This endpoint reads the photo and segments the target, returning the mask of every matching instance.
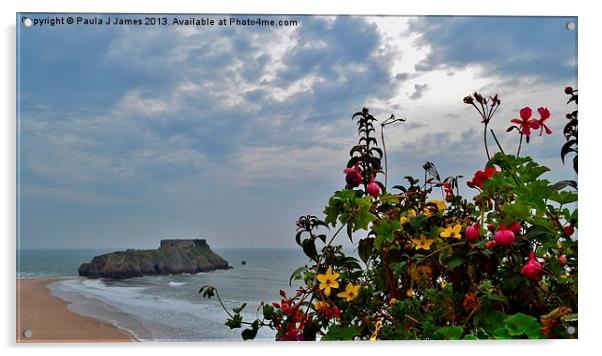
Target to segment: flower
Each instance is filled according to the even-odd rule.
[[[489,240],[485,245],[486,248],[488,249],[492,249],[496,246],[496,242],[493,240]]]
[[[469,226],[466,228],[464,233],[467,240],[468,241],[473,241],[477,240],[480,236],[480,231],[479,233],[478,225],[474,225],[476,226]]]
[[[374,176],[371,177],[366,189],[368,194],[372,196],[373,198],[377,198],[380,193],[380,187],[374,180]]]
[[[533,280],[539,280],[543,271],[542,265],[535,259],[535,255],[533,251],[530,251],[528,263],[527,261],[523,267],[522,266],[521,273],[527,278]]]
[[[410,209],[400,216],[400,224],[403,225],[409,222],[409,218],[411,217],[415,217],[416,216],[416,212],[414,209]]]
[[[546,120],[550,118],[550,113],[548,109],[543,107],[538,108],[538,110],[540,117],[541,118],[537,121],[540,127],[540,132],[539,137],[543,134],[544,129],[548,135],[552,133],[552,131],[545,123]]]
[[[573,235],[575,231],[574,227],[572,225],[568,224],[563,227],[563,231],[565,235],[565,236],[569,237]]]
[[[340,318],[340,312],[339,308],[335,305],[331,305],[328,303],[324,301],[317,301],[314,305],[314,307],[317,313],[321,315],[325,318],[328,319],[332,319],[333,317],[338,318]]]
[[[457,224],[452,227],[450,226],[446,228],[440,233],[440,237],[445,238],[452,238],[461,239],[461,233],[462,225],[458,224]]]
[[[430,249],[430,247],[434,241],[433,239],[427,239],[426,236],[421,234],[419,239],[411,239],[411,240],[415,245],[415,249],[417,250],[421,249],[428,250]]]
[[[493,167],[485,167],[484,171],[479,170],[475,172],[472,180],[468,182],[467,181],[467,185],[471,188],[475,188],[476,187],[481,188],[485,181],[491,178],[495,173],[500,173]]]
[[[358,284],[359,285],[353,285],[352,283],[348,283],[344,291],[337,294],[338,297],[343,298],[348,302],[353,300],[358,296],[359,292],[359,289],[362,287]]]
[[[329,296],[331,292],[331,288],[336,290],[339,286],[338,279],[340,275],[339,273],[333,273],[332,268],[333,267],[329,267],[325,274],[318,274],[317,277],[318,281],[320,282],[319,287],[320,290],[324,290],[326,296]]]
[[[520,119],[516,118],[512,118],[511,122],[516,124],[519,126],[511,126],[506,130],[509,131],[515,127],[525,136],[530,136],[531,132],[530,129],[539,129],[539,122],[535,119],[531,119],[532,111],[531,107],[525,107],[520,110]]]
[[[406,296],[411,298],[412,297],[414,296],[414,291],[412,289],[408,289],[406,292]]]
[[[442,211],[446,209],[447,208],[446,203],[440,200],[430,200],[430,201],[426,203],[432,203],[436,205],[439,211]]]
[[[515,222],[508,226],[508,229],[512,231],[515,235],[519,235],[521,231],[521,225]]]
[[[567,259],[566,255],[561,255],[557,257],[557,261],[559,265],[563,266],[566,265],[567,261]]]
[[[573,89],[572,87],[569,86],[565,87],[565,91],[564,89],[565,94],[569,94],[568,95],[572,94],[574,90]]]
[[[357,164],[353,167],[344,169],[346,183],[347,183],[345,188],[347,189],[351,189],[357,187],[361,184],[362,180],[362,176],[358,165]]]
[[[381,322],[380,320],[375,323],[375,328],[374,332],[372,332],[370,337],[369,339],[370,341],[374,341],[378,340],[378,334],[380,330],[382,327],[382,320]]]
[[[494,240],[496,244],[504,247],[507,247],[511,245],[515,239],[515,235],[514,234],[511,230],[506,228],[503,224],[500,224],[498,230],[494,235]]]

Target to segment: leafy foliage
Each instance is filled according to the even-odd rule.
[[[478,192],[470,201],[459,194],[459,175],[443,178],[432,161],[424,164],[424,180],[405,176],[407,183],[394,186],[395,193],[370,187],[376,176],[382,174],[380,160],[383,154],[374,135],[375,118],[365,109],[352,115],[358,122],[359,143],[352,148],[345,172],[347,185],[333,194],[324,210],[324,220],[312,215],[299,217],[295,239],[310,262],[294,271],[289,282],[298,281],[301,285],[292,297],[280,291],[281,301],[260,306],[262,317],[252,321],[243,321],[240,313],[246,305],[228,311],[227,327],[234,328],[248,327],[241,332],[244,340],[254,338],[261,327],[276,329],[276,340],[438,339],[459,340],[525,338],[570,338],[576,336],[577,314],[578,241],[575,236],[578,220],[575,205],[578,198],[576,181],[565,180],[553,184],[543,176],[550,170],[528,157],[506,154],[492,132],[500,150],[491,156],[488,150],[485,170],[476,172],[468,186]],[[484,137],[486,145],[487,126],[501,102],[497,95],[488,99],[476,93],[463,101],[477,109],[485,126]],[[354,257],[345,255],[334,242],[342,230],[355,245],[363,265]],[[206,286],[199,291],[206,297],[219,296],[215,288]],[[540,108],[542,115],[541,123],[550,116],[546,108]]]

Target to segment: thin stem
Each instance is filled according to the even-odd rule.
[[[516,155],[517,159],[519,156],[523,140],[523,136],[524,136],[521,132],[520,139],[517,152]]]
[[[505,153],[494,132],[493,129],[490,129],[490,131],[497,145],[501,152],[501,153],[505,155]]]
[[[385,123],[381,124],[381,139],[383,148],[384,160],[384,165],[385,171],[384,169],[385,181],[384,183],[385,189],[386,192],[388,190],[387,183],[388,174],[387,155],[386,146],[385,142],[384,131]]]
[[[484,133],[483,136],[485,149],[488,161],[492,159],[491,158],[488,150],[487,137],[487,131],[488,123],[485,123],[484,129]]]

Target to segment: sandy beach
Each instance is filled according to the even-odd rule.
[[[57,279],[41,278],[34,279],[17,279],[17,308],[16,341],[20,343],[51,342],[119,342],[136,341],[129,333],[104,322],[75,314],[68,309],[67,303],[52,295],[50,290],[46,286]],[[24,337],[24,330],[31,330],[31,338]]]

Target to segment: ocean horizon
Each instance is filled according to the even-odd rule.
[[[106,279],[90,279],[79,277],[77,269],[81,263],[88,262],[96,255],[115,251],[111,249],[21,249],[17,254],[17,278],[60,278],[48,286],[53,295],[69,303],[68,307],[72,312],[107,322],[129,332],[138,339],[144,341],[240,341],[242,329],[230,330],[224,323],[227,316],[215,298],[205,299],[197,293],[202,285],[212,285],[218,288],[221,297],[228,309],[244,303],[248,303],[242,314],[245,320],[254,320],[261,302],[279,301],[279,289],[292,294],[298,285],[289,286],[290,275],[297,268],[310,262],[300,248],[215,248],[214,251],[228,261],[233,268],[193,274],[180,274],[138,277],[120,280]],[[274,341],[275,332],[266,329],[259,332],[256,341]]]

